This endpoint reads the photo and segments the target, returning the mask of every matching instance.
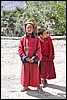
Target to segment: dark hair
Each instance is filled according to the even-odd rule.
[[[42,35],[44,31],[47,31],[43,28],[38,28],[37,31],[39,37],[41,33],[41,35]]]

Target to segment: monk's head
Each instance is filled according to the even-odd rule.
[[[33,33],[36,27],[34,20],[30,19],[26,21],[24,25],[25,31],[30,34],[32,34],[32,31]]]

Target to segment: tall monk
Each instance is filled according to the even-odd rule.
[[[34,21],[35,20],[29,19],[29,21],[28,19],[24,25],[25,31],[25,35],[21,37],[18,48],[18,52],[22,62],[21,77],[21,81],[20,81],[22,86],[24,87],[21,89],[22,92],[28,90],[28,86],[38,87],[37,88],[38,92],[41,92],[42,88],[40,86],[41,81],[40,76],[38,64],[38,60],[39,62],[41,58],[41,48],[40,39],[34,34],[35,28],[36,30],[36,25]]]

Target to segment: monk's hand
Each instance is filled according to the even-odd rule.
[[[31,63],[35,62],[34,61],[32,58],[28,61]]]
[[[53,59],[55,59],[55,55],[53,55]]]
[[[29,62],[30,60],[29,56],[28,58],[27,56],[26,61]]]

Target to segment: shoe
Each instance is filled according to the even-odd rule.
[[[47,80],[45,78],[44,82],[47,84]]]
[[[22,87],[24,88],[21,88],[21,92],[24,92],[28,90],[30,88],[26,87]]]
[[[47,84],[47,80],[42,80],[43,87],[44,89]]]
[[[37,90],[39,93],[43,94],[42,86],[38,86],[37,89]]]

